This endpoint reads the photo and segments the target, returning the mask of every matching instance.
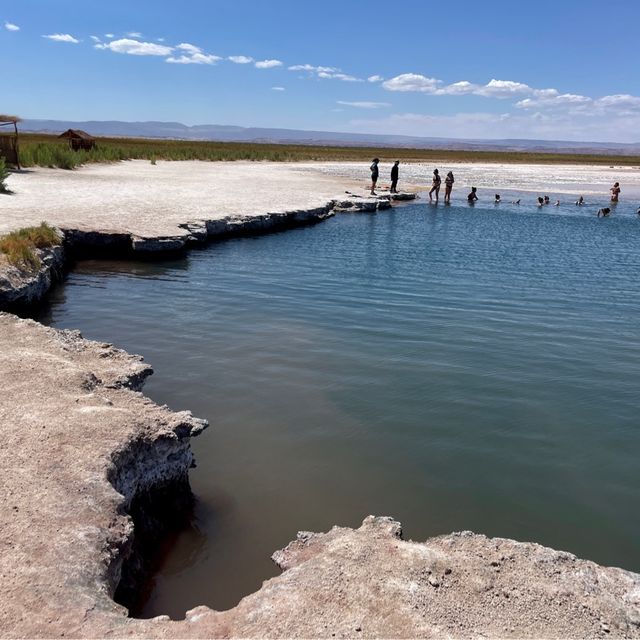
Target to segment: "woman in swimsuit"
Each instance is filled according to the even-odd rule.
[[[441,180],[438,169],[435,169],[433,173],[432,187],[429,193],[430,200],[432,200],[432,195],[435,191],[436,199],[437,203],[439,196],[439,192],[441,184]]]
[[[452,171],[449,171],[446,176],[445,181],[445,193],[444,200],[446,203],[450,203],[451,194],[453,185],[455,181],[454,176]]]

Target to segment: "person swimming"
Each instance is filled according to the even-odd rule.
[[[494,202],[495,204],[499,204],[501,202],[501,198],[500,194],[495,194],[495,198]]]
[[[560,206],[560,200],[558,199],[557,201],[556,199],[555,206]]]
[[[541,196],[540,195],[537,199],[537,205],[538,207],[542,207],[545,203],[544,202],[544,198]]]
[[[548,195],[545,195],[544,198],[544,204],[546,205],[550,204],[550,199]]]
[[[521,200],[519,199],[512,201],[512,204],[519,205]]]
[[[600,208],[597,213],[597,217],[607,217],[610,215],[611,209],[607,207],[603,208]]]
[[[581,195],[577,201],[575,203],[576,205],[581,206],[584,204],[584,199],[582,195]]]
[[[470,192],[467,197],[467,199],[469,203],[473,203],[478,200],[477,192],[477,188],[476,187],[472,187]]]

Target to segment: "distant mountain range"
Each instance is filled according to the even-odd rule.
[[[394,135],[365,134],[261,128],[218,125],[201,125],[189,126],[176,122],[159,122],[89,121],[81,122],[31,119],[23,121],[20,126],[21,130],[30,132],[59,133],[71,128],[80,129],[97,136],[130,137],[169,139],[316,145],[395,147],[423,149],[433,149],[573,153],[589,153],[635,155],[640,154],[640,143],[613,143],[507,139],[502,140],[456,139]]]

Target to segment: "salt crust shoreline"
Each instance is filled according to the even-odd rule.
[[[186,480],[193,458],[188,441],[207,425],[187,412],[175,413],[148,400],[138,391],[151,370],[142,360],[106,344],[85,341],[77,332],[59,331],[0,312],[0,377],[3,383],[0,417],[4,439],[0,460],[5,485],[0,495],[0,632],[3,637],[355,637],[640,637],[640,575],[596,564],[536,545],[462,533],[417,543],[402,541],[399,524],[388,518],[367,518],[359,530],[336,528],[325,534],[304,533],[273,558],[284,571],[227,613],[198,607],[177,623],[162,617],[147,621],[129,619],[112,597],[136,536],[127,510],[138,495]],[[283,227],[282,211],[255,219],[261,232]],[[326,198],[309,219],[287,222],[306,223],[331,213]],[[75,228],[85,242],[99,228]],[[41,210],[32,221],[60,222]],[[134,237],[134,224],[129,229],[111,228],[109,232]],[[193,236],[193,229],[183,228],[180,236]],[[310,215],[301,207],[293,215]]]

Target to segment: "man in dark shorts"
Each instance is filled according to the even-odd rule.
[[[393,166],[391,170],[391,182],[390,193],[397,193],[397,185],[399,177],[399,165],[400,161],[396,161]]]
[[[379,170],[378,166],[379,160],[378,158],[374,158],[372,163],[370,167],[371,173],[371,195],[376,195],[375,190],[376,185],[379,175]]]

